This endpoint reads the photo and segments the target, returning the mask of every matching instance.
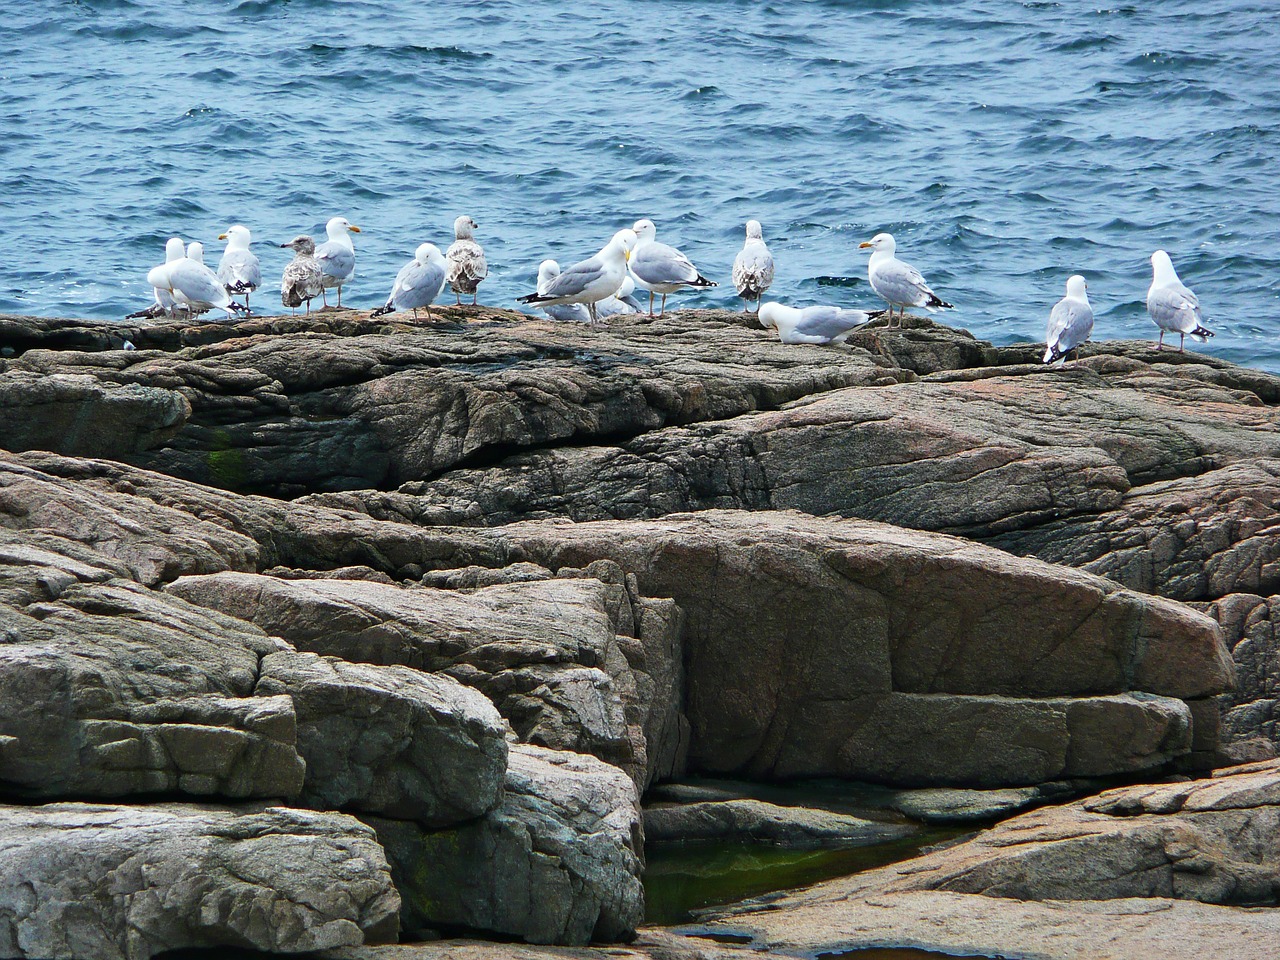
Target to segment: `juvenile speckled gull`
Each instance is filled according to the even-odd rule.
[[[477,287],[487,276],[487,262],[481,245],[474,240],[474,231],[478,225],[470,216],[460,216],[454,221],[455,241],[447,250],[448,272],[447,279],[456,296],[457,305],[461,305],[461,295],[469,293],[473,296],[473,306],[477,303]]]
[[[219,240],[226,240],[227,244],[217,270],[217,276],[231,295],[243,295],[246,308],[249,303],[249,295],[261,285],[262,277],[259,260],[250,250],[250,231],[242,225],[236,224],[219,236]]]
[[[154,299],[152,304],[144,309],[127,315],[125,319],[155,319],[161,317],[175,317],[177,313],[176,305],[172,295],[168,290],[167,271],[171,264],[185,256],[185,247],[181,238],[173,237],[167,241],[165,262],[152,268],[147,274],[147,282],[152,286]]]
[[[761,326],[776,331],[781,342],[787,344],[840,344],[856,329],[868,323],[878,315],[859,310],[827,305],[818,305],[801,308],[792,308],[776,302],[760,304],[757,315]]]
[[[1043,363],[1052,363],[1065,358],[1068,353],[1088,340],[1094,327],[1094,315],[1087,296],[1087,287],[1084,277],[1075,274],[1066,281],[1066,295],[1052,309],[1046,331],[1046,350]]]
[[[390,294],[384,306],[373,311],[372,316],[379,316],[397,311],[412,310],[416,320],[418,308],[426,308],[427,318],[431,319],[430,306],[442,290],[450,269],[449,263],[434,244],[424,243],[417,246],[414,259],[405,264],[397,274]]]
[[[225,310],[228,319],[235,319],[237,310],[246,310],[243,305],[233,302],[217,276],[203,262],[203,245],[194,241],[187,247],[187,256],[166,267],[167,288],[178,305],[193,313],[199,313],[214,309]]]
[[[342,286],[354,278],[355,260],[354,245],[349,234],[361,232],[360,228],[352,224],[344,217],[334,217],[329,220],[326,226],[328,240],[315,248],[315,256],[322,273],[322,302],[327,308],[327,290],[336,287],[338,299],[337,307],[341,307]]]
[[[736,255],[732,268],[732,278],[739,297],[744,300],[744,312],[749,312],[749,302],[755,300],[759,311],[761,295],[767,291],[773,282],[775,270],[773,257],[763,239],[761,224],[755,220],[749,220],[746,224],[746,237],[743,249]]]
[[[314,255],[315,247],[313,239],[306,235],[299,235],[289,242],[281,244],[281,248],[291,248],[295,251],[294,259],[284,268],[281,284],[281,295],[282,305],[295,309],[305,301],[308,316],[313,297],[322,295],[323,287],[323,275],[319,264]]]
[[[626,276],[627,261],[636,243],[636,236],[633,231],[625,229],[617,232],[599,253],[566,269],[547,283],[545,289],[518,299],[520,303],[533,304],[542,307],[559,304],[583,303],[587,305],[592,323],[597,319],[596,303],[616,294],[620,289]]]
[[[881,233],[858,246],[873,249],[868,266],[868,278],[873,290],[890,305],[888,326],[892,326],[894,307],[898,307],[900,319],[905,315],[905,308],[910,306],[923,307],[931,312],[938,308],[952,308],[951,304],[944,301],[931,290],[918,270],[895,256],[896,245],[893,236],[887,233]]]
[[[1202,342],[1215,335],[1203,326],[1203,319],[1198,298],[1191,290],[1182,284],[1167,253],[1161,249],[1152,253],[1153,280],[1147,296],[1147,311],[1160,330],[1159,339],[1155,349],[1163,350],[1163,337],[1166,332],[1177,332],[1180,336],[1179,352],[1182,352],[1187,334]]]
[[[632,228],[637,238],[635,249],[628,265],[630,273],[639,288],[650,292],[649,316],[653,316],[653,300],[655,294],[661,295],[662,299],[659,315],[665,313],[665,300],[668,295],[686,286],[701,287],[713,287],[718,284],[702,276],[685,255],[674,248],[656,241],[656,227],[650,219],[640,219]]]

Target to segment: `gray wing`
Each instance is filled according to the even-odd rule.
[[[229,287],[237,287],[239,292],[251,292],[260,286],[262,278],[259,260],[254,254],[246,250],[234,250],[225,252],[219,264],[217,275],[220,282]]]
[[[429,306],[439,294],[445,279],[445,269],[438,264],[429,263],[422,264],[415,260],[403,267],[397,276],[389,301],[399,310]]]
[[[819,305],[805,308],[801,311],[801,317],[796,326],[796,333],[808,336],[816,336],[831,339],[845,335],[856,328],[870,322],[871,316],[864,311]]]
[[[1189,333],[1203,323],[1199,301],[1194,293],[1180,283],[1175,283],[1149,291],[1147,302],[1148,312],[1157,325],[1163,329],[1174,332]]]
[[[753,244],[739,252],[733,264],[732,277],[735,286],[740,296],[745,296],[749,299],[756,299],[772,285],[775,270],[773,258],[767,248],[762,244]]]
[[[1093,312],[1090,307],[1076,300],[1064,298],[1055,305],[1051,313],[1046,332],[1046,346],[1050,348],[1057,346],[1059,354],[1064,354],[1088,340],[1094,324]]]
[[[921,274],[910,264],[894,259],[878,267],[871,277],[871,284],[878,294],[891,303],[921,306],[927,302],[930,295],[934,295]]]
[[[590,315],[587,307],[582,304],[569,304],[553,305],[542,308],[553,319],[564,322],[571,322],[590,323]]]
[[[331,241],[327,241],[316,248],[314,256],[318,263],[323,274],[328,277],[339,280],[347,280],[354,274],[355,260],[354,253],[344,245]]]
[[[671,247],[657,243],[649,243],[642,246],[632,255],[629,266],[635,276],[646,283],[653,284],[680,283],[692,283],[698,279],[698,271],[685,255]]]
[[[549,282],[542,294],[546,298],[569,297],[581,294],[588,286],[601,278],[607,269],[602,259],[597,256],[571,266]]]
[[[229,302],[227,291],[214,273],[202,264],[189,260],[178,262],[169,275],[169,282],[177,301],[195,306],[207,304],[213,307],[222,307]]]

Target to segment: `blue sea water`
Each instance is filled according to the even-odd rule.
[[[884,229],[954,309],[941,318],[1000,343],[1041,339],[1048,311],[1073,271],[1085,274],[1098,318],[1094,339],[1154,336],[1144,308],[1151,250],[1166,248],[1219,336],[1200,350],[1280,372],[1276,311],[1280,288],[1280,12],[1272,0],[1061,0],[865,0],[672,0],[426,3],[421,0],[0,0],[6,51],[0,62],[0,196],[5,222],[0,311],[113,319],[150,301],[145,275],[171,234],[204,241],[211,263],[219,256],[218,234],[235,221],[250,226],[267,275],[277,277],[288,252],[270,247],[342,213],[357,225],[358,280],[344,296],[366,307],[383,301],[397,270],[423,239],[447,246],[456,214],[474,216],[492,268],[481,301],[509,306],[532,288],[538,262],[549,255],[567,264],[595,252],[616,229],[646,215],[721,288],[675,295],[675,305],[736,305],[727,275],[747,218],[760,219],[779,266],[773,294],[788,301],[876,305],[857,243]],[[272,282],[256,304],[279,308]]]

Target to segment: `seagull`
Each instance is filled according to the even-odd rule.
[[[748,301],[755,300],[759,312],[761,295],[772,285],[775,271],[774,260],[763,239],[761,225],[754,219],[746,222],[746,238],[743,249],[737,254],[732,267],[732,278],[739,297],[744,300],[744,314],[749,308]]]
[[[401,268],[396,277],[390,294],[384,306],[373,311],[371,316],[379,316],[398,311],[412,309],[416,320],[418,307],[426,308],[427,318],[431,318],[429,307],[440,293],[450,270],[450,264],[433,243],[423,243],[417,247],[414,259]]]
[[[460,216],[454,221],[455,241],[448,249],[446,255],[449,265],[447,280],[456,295],[457,305],[461,305],[461,294],[471,293],[474,306],[477,302],[477,290],[479,283],[487,277],[487,264],[482,247],[474,239],[474,231],[478,225],[470,216]]]
[[[315,245],[313,239],[306,235],[299,235],[289,242],[279,245],[283,248],[291,248],[295,251],[294,259],[284,268],[281,284],[281,297],[283,305],[295,309],[305,301],[308,317],[311,302],[314,297],[323,293],[323,275],[320,265],[315,256]]]
[[[166,242],[166,262],[153,268],[148,272],[147,281],[153,288],[155,302],[147,308],[127,315],[125,319],[155,319],[161,317],[176,317],[177,309],[172,294],[168,291],[167,273],[171,264],[185,256],[185,247],[181,238],[173,237]]]
[[[1163,350],[1163,337],[1166,332],[1177,332],[1180,336],[1179,352],[1182,352],[1186,334],[1203,342],[1215,335],[1201,324],[1203,320],[1199,300],[1192,291],[1182,284],[1168,254],[1161,249],[1152,253],[1153,281],[1147,296],[1147,311],[1160,330],[1159,339],[1155,349]]]
[[[560,303],[541,307],[552,319],[563,322],[574,322],[589,323],[591,319],[589,310],[581,303]],[[551,281],[560,275],[560,268],[558,262],[552,259],[546,259],[540,263],[538,272],[537,285],[537,291],[541,294],[545,292]]]
[[[859,244],[860,248],[872,248],[868,269],[869,282],[875,292],[890,304],[888,326],[892,326],[893,308],[898,306],[900,323],[907,306],[918,306],[932,311],[937,308],[950,308],[954,305],[941,300],[929,287],[920,273],[914,267],[895,258],[895,241],[891,234],[879,233],[870,240]]]
[[[1066,295],[1052,309],[1046,331],[1046,350],[1043,363],[1052,363],[1064,358],[1073,349],[1077,350],[1077,360],[1079,346],[1089,339],[1094,325],[1094,315],[1087,296],[1085,278],[1074,274],[1066,282]]]
[[[550,280],[545,289],[518,299],[520,303],[535,304],[542,307],[564,304],[587,304],[591,323],[597,320],[596,303],[616,294],[621,288],[626,275],[627,263],[637,242],[636,234],[632,230],[624,229],[617,232],[595,256],[573,265]]]
[[[870,322],[883,312],[869,313],[865,311],[826,305],[811,306],[799,309],[774,302],[759,305],[757,317],[762,327],[775,330],[783,344],[840,344],[856,329]]]
[[[250,250],[250,231],[244,226],[235,224],[217,238],[228,242],[218,267],[217,276],[231,295],[243,295],[245,299],[245,306],[248,307],[249,295],[261,285],[262,278],[259,260]]]
[[[649,315],[653,316],[653,294],[660,294],[663,300],[658,315],[665,313],[666,296],[686,286],[701,287],[715,287],[716,283],[703,277],[683,253],[669,246],[655,242],[656,228],[651,220],[641,218],[632,228],[638,240],[628,266],[637,286],[650,293]]]
[[[216,309],[224,310],[229,320],[236,319],[236,311],[247,311],[246,307],[231,300],[225,287],[214,273],[203,262],[203,244],[193,241],[187,248],[186,257],[164,267],[167,288],[177,305],[194,314]]]
[[[328,221],[326,228],[328,240],[315,248],[315,258],[319,264],[323,277],[322,301],[327,308],[327,289],[336,287],[338,292],[338,307],[341,307],[341,287],[354,277],[355,257],[354,247],[349,232],[361,233],[360,228],[352,224],[344,217],[334,217]]]

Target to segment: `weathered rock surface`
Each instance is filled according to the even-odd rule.
[[[215,609],[230,609],[300,648],[353,661],[404,665],[424,671],[439,671],[481,691],[492,700],[523,742],[593,754],[626,769],[642,788],[655,776],[672,774],[682,763],[679,615],[671,601],[631,599],[623,585],[594,579],[556,579],[495,585],[466,593],[353,580],[286,580],[254,575],[226,573],[178,580],[168,591]],[[615,567],[613,580],[624,579]]]
[[[259,806],[229,808],[168,804],[134,807],[63,803],[37,807],[0,807],[0,954],[14,958],[92,957],[107,960],[141,960],[171,949],[224,946],[290,953],[394,940],[399,902],[383,854],[371,830],[348,816]]]
[[[506,730],[495,708],[485,697],[443,675],[429,674],[403,667],[356,664],[309,654],[282,652],[264,657],[256,690],[258,696],[286,695],[297,708],[299,752],[306,764],[306,780],[298,802],[321,809],[354,810],[413,820],[429,826],[444,826],[479,816],[499,804],[507,758]]]
[[[757,840],[794,848],[877,843],[905,836],[913,831],[908,825],[874,821],[818,809],[782,806],[754,799],[745,798],[719,801],[706,801],[677,805],[650,806],[643,811],[646,842],[713,840]]]
[[[1238,688],[1221,697],[1223,738],[1227,755],[1239,761],[1274,757],[1280,750],[1280,632],[1277,627],[1280,596],[1263,597],[1250,594],[1230,594],[1208,606],[1207,612],[1220,622],[1237,666]]]
[[[638,796],[631,781],[615,768],[592,757],[525,745],[512,745],[503,803],[482,819],[441,831],[428,831],[405,821],[368,818],[385,849],[404,904],[400,924],[408,939],[439,928],[496,933],[538,943],[584,944],[592,940],[610,942],[630,939],[643,918],[644,900],[640,879],[643,838]]]
[[[1244,958],[1272,956],[1280,922],[1280,911],[1241,910],[1237,906],[1274,906],[1280,898],[1280,762],[1227,770],[1207,780],[1116,789],[1061,807],[1040,809],[1009,820],[969,841],[902,863],[719,912],[711,928],[746,932],[762,947],[788,952],[902,943],[940,950],[1069,958],[1083,956],[1143,957],[1141,949],[1166,936],[1172,950],[1181,935],[1201,950]]]

